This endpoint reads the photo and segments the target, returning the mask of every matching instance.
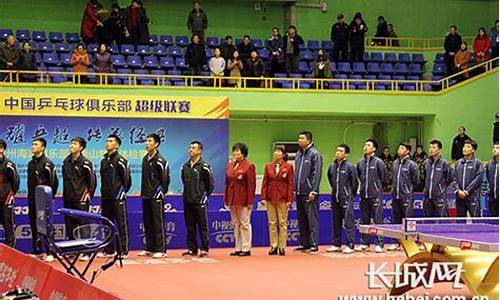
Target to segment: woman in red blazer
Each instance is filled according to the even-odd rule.
[[[481,27],[478,32],[478,36],[474,39],[473,44],[473,48],[476,55],[476,62],[480,63],[489,59],[490,43],[490,39],[486,33],[486,32],[485,28]]]
[[[250,219],[255,196],[256,180],[255,168],[254,164],[246,159],[248,152],[248,147],[242,143],[236,143],[232,148],[232,157],[227,166],[225,182],[224,204],[230,208],[231,216],[231,220],[234,227],[235,245],[235,250],[229,255],[234,256],[251,256],[252,229]]]
[[[271,250],[269,251],[269,255],[285,255],[285,251],[287,236],[287,227],[288,209],[293,200],[294,180],[294,171],[293,166],[287,163],[287,155],[284,146],[276,146],[274,153],[274,161],[265,166],[261,192],[261,201],[267,208],[270,237]],[[279,226],[279,235],[278,232],[278,224]]]

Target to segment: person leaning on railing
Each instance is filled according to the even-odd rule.
[[[220,81],[223,76],[224,78],[224,72],[226,68],[226,63],[223,57],[221,57],[221,51],[219,47],[214,48],[214,57],[210,58],[209,62],[210,76],[215,78],[213,79],[216,85],[220,85]]]
[[[0,48],[0,70],[12,70],[16,69],[19,57],[18,51],[15,47],[15,39],[13,35],[9,35],[6,42],[4,46]],[[0,81],[4,80],[9,77],[8,73],[0,73]]]
[[[244,65],[238,50],[234,50],[232,54],[232,58],[228,59],[227,64],[227,68],[229,72],[229,75],[230,79],[228,79],[228,85],[232,87],[241,87],[241,80],[235,78],[238,78],[242,76],[242,72],[244,68]]]
[[[325,49],[319,49],[315,63],[312,76],[314,78],[319,78],[328,79],[332,78],[331,64],[327,54],[324,50]],[[327,84],[325,81],[325,85]]]
[[[455,70],[458,72],[469,68],[470,58],[470,53],[468,49],[466,41],[462,41],[459,52],[457,51],[454,57]],[[464,79],[465,78],[469,77],[468,71],[467,73],[466,71],[463,75]]]
[[[265,67],[264,63],[260,57],[258,55],[257,51],[255,50],[251,52],[250,57],[247,61],[245,65],[246,69],[245,73],[247,77],[251,77],[262,78],[265,76]],[[263,82],[262,80],[248,80],[247,83],[247,87],[261,87],[261,86]]]
[[[190,75],[194,76],[198,76],[202,70],[202,66],[206,63],[206,58],[205,47],[201,41],[198,34],[193,34],[191,39],[191,43],[187,47],[185,54],[185,62],[189,67],[190,71]]]
[[[19,56],[19,60],[18,69],[21,71],[36,71],[37,67],[35,55],[31,49],[31,44],[28,40],[23,43],[23,49],[20,51]],[[21,81],[26,82],[35,82],[35,74],[21,74]]]
[[[73,73],[76,73],[75,83],[87,83],[87,75],[88,71],[89,59],[87,52],[83,43],[78,43],[73,53],[71,61],[71,65],[73,66]]]
[[[473,48],[476,55],[476,63],[480,63],[489,59],[490,43],[490,39],[486,33],[486,31],[484,27],[480,27],[478,31],[478,35],[476,37],[473,42]]]

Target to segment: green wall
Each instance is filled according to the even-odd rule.
[[[348,22],[357,10],[362,12],[370,30],[369,35],[375,35],[377,16],[384,15],[388,21],[394,24],[397,32],[402,37],[443,37],[450,24],[457,24],[461,33],[465,35],[474,35],[480,26],[490,28],[498,17],[498,0],[414,0],[410,1],[392,0],[327,0],[328,10],[325,14],[318,8],[297,8],[297,23],[300,33],[306,38],[329,39],[331,23],[335,21],[338,12],[343,12]],[[0,28],[26,28],[31,30],[62,31],[74,31],[79,32],[81,19],[86,1],[82,0],[32,0],[12,1],[2,0],[0,4]],[[229,34],[239,37],[246,33],[263,38],[268,36],[272,26],[284,27],[284,8],[278,4],[262,4],[262,11],[254,11],[254,1],[246,0],[225,1],[221,0],[206,0],[201,2],[209,17],[209,26],[208,35],[222,36]],[[144,0],[145,6],[153,22],[150,27],[152,33],[187,34],[186,19],[191,6],[191,1],[181,0]],[[108,8],[114,0],[100,0]],[[300,3],[311,3],[318,4],[318,0],[301,0]],[[117,0],[122,5],[128,5],[129,0]]]
[[[459,125],[465,125],[468,134],[478,142],[479,146],[477,156],[485,161],[491,157],[493,115],[499,110],[498,71],[439,96],[323,93],[303,92],[261,92],[225,90],[221,91],[200,90],[128,89],[107,89],[89,88],[85,89],[65,88],[1,88],[0,93],[11,91],[106,94],[228,96],[231,102],[230,137],[229,146],[238,141],[246,142],[250,150],[249,159],[255,162],[260,173],[266,162],[271,159],[272,143],[279,141],[296,141],[299,130],[308,129],[313,132],[315,144],[324,156],[325,166],[333,159],[335,145],[344,141],[352,147],[351,160],[356,161],[361,158],[363,141],[370,137],[375,137],[379,140],[380,146],[389,145],[394,153],[398,143],[418,135],[417,125],[414,121],[423,120],[423,143],[435,138],[443,140],[443,155],[449,159],[451,149],[450,145]],[[346,125],[353,121],[356,125],[350,126],[344,136]],[[326,180],[322,185],[322,191],[328,191]]]

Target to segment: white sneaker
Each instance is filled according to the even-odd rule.
[[[49,263],[54,261],[55,259],[53,255],[48,254],[48,255],[45,256],[44,261]]]
[[[153,254],[152,257],[152,258],[157,259],[163,258],[167,256],[166,253],[162,252],[157,252]]]
[[[152,254],[153,253],[145,250],[140,252],[139,251],[138,256],[151,256]]]
[[[90,260],[90,256],[88,255],[84,255],[78,258],[80,259],[78,260],[83,261],[88,261]]]
[[[370,250],[369,246],[365,245],[358,245],[357,247],[356,245],[354,250],[358,252],[365,252],[365,251],[369,252]]]
[[[378,245],[377,245],[375,249],[375,252],[378,253],[383,253],[383,247],[382,247]]]
[[[398,244],[393,244],[386,249],[389,251],[399,251],[400,249],[400,245]]]
[[[97,258],[111,258],[115,256],[115,253],[109,254],[111,253],[100,252],[97,254]]]
[[[343,255],[344,254],[350,254],[354,253],[354,250],[351,248],[347,246],[342,250]]]
[[[334,245],[333,245],[325,250],[327,251],[325,252],[338,252],[340,251],[340,247],[338,247]]]
[[[127,260],[128,258],[128,254],[124,255],[122,255],[119,257],[123,260]]]

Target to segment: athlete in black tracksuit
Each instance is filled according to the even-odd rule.
[[[143,199],[143,210],[144,226],[146,241],[146,251],[152,253],[164,253],[166,250],[166,246],[164,228],[163,204],[164,198],[167,192],[170,181],[168,162],[156,151],[152,158],[147,153],[142,162],[142,175],[141,196]]]
[[[14,213],[13,209],[14,203],[14,196],[19,189],[19,176],[15,164],[4,156],[3,152],[7,147],[6,142],[0,139],[0,149],[1,147],[0,156],[0,216],[5,234],[5,244],[11,247],[15,247],[14,218]]]
[[[193,165],[190,159],[182,166],[181,176],[184,187],[183,193],[184,205],[184,215],[187,231],[187,242],[188,254],[195,255],[198,253],[198,245],[196,235],[198,230],[201,242],[200,251],[208,252],[209,248],[209,242],[207,212],[208,198],[211,194],[214,188],[214,180],[211,168],[201,157]]]
[[[93,197],[96,187],[96,176],[92,162],[86,158],[81,153],[75,160],[71,154],[64,160],[62,169],[63,179],[63,189],[64,207],[67,208],[88,211],[91,198]],[[76,227],[86,224],[80,220],[70,217],[65,217],[66,235],[68,239],[76,239],[73,232]]]
[[[39,185],[45,185],[51,187],[53,196],[56,195],[59,183],[58,180],[54,163],[43,153],[39,157],[33,156],[31,161],[28,164],[28,176],[27,180],[28,192],[29,217],[32,237],[33,254],[38,255],[42,253],[42,242],[38,236],[36,217],[37,210],[36,209],[35,188]]]
[[[128,255],[128,229],[127,212],[126,195],[131,186],[131,180],[129,164],[127,160],[116,151],[112,153],[106,153],[101,161],[100,171],[101,179],[101,203],[102,215],[117,224],[119,232],[119,244],[120,248],[116,247],[117,252],[121,255]],[[104,252],[111,255],[115,249],[112,244],[105,248]]]

